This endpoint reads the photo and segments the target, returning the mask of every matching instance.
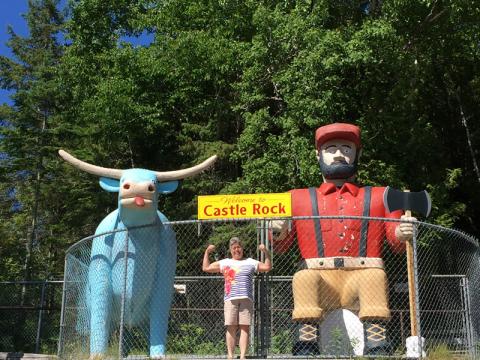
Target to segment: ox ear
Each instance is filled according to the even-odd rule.
[[[166,182],[159,182],[157,185],[158,192],[162,194],[166,194],[174,192],[178,187],[180,183],[179,181],[170,181]]]
[[[99,181],[101,188],[108,192],[119,192],[119,184],[120,184],[119,180],[111,178],[101,177]]]

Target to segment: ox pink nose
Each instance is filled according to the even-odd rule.
[[[144,198],[140,196],[136,196],[135,199],[135,204],[138,206],[143,207],[145,204]]]

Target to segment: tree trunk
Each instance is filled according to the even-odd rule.
[[[467,117],[464,112],[462,103],[459,95],[457,91],[456,96],[459,106],[461,121],[463,126],[464,126],[466,134],[468,147],[472,158],[472,161],[475,173],[477,177],[477,180],[480,184],[480,170],[478,164],[476,160],[475,153],[472,143],[470,131],[468,124],[468,120]]]

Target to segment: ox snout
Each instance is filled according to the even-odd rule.
[[[121,201],[121,205],[126,208],[148,208],[152,206],[153,201],[148,199],[146,199],[140,196],[137,196],[133,198],[122,199]]]
[[[123,207],[130,208],[135,208],[139,209],[152,207],[155,195],[156,189],[155,184],[151,182],[138,183],[126,181],[121,186],[119,194],[120,198],[120,202]]]

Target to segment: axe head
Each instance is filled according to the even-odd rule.
[[[397,210],[402,210],[406,211],[408,210],[422,214],[424,217],[428,217],[430,213],[431,209],[431,199],[427,191],[415,192],[406,192],[395,189],[390,187],[386,187],[383,198],[385,208],[390,212]]]

